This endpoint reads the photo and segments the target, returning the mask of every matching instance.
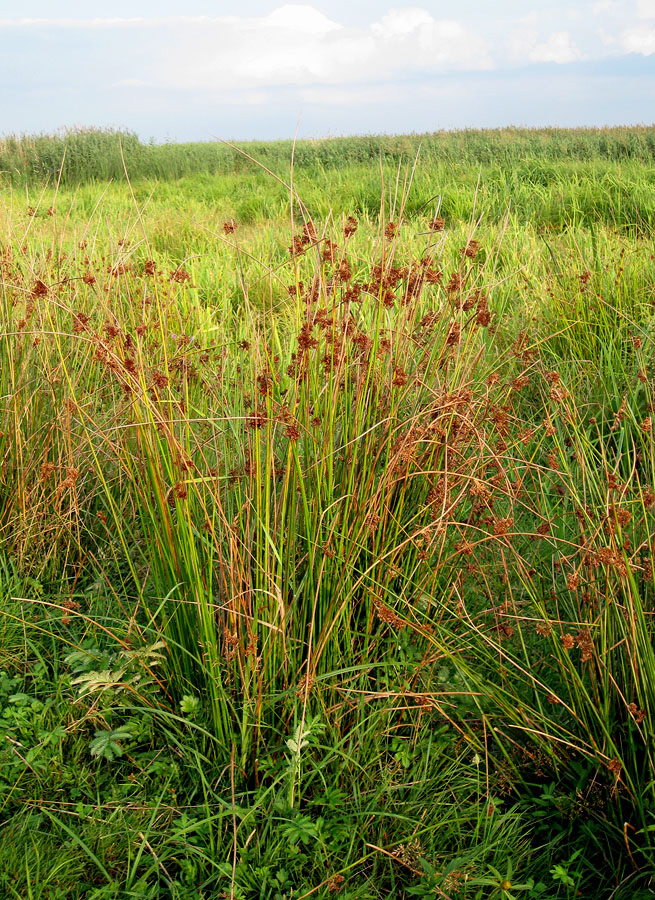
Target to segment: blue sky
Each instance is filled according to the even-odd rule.
[[[495,2],[428,0],[414,4],[367,0],[321,0],[300,4],[248,0],[187,0],[184,4],[170,0],[112,0],[111,4],[62,0],[23,3],[0,3],[0,130],[4,133],[40,132],[81,125],[126,127],[154,139],[270,138],[332,134],[426,131],[462,127],[634,124],[655,122],[655,0],[552,0],[499,0]]]

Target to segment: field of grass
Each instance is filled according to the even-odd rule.
[[[653,548],[655,539],[655,128],[588,131],[514,131],[279,144],[154,146],[104,132],[0,141],[0,896],[33,900],[391,898],[642,898],[655,896],[655,681]]]

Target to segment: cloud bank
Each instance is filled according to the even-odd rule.
[[[199,133],[197,123],[212,120],[212,132],[229,128],[230,136],[278,135],[277,120],[291,121],[291,134],[300,114],[306,122],[325,122],[325,129],[397,131],[484,124],[545,124],[651,120],[648,86],[655,77],[655,0],[532,0],[536,8],[523,7],[517,0],[499,0],[494,6],[471,0],[448,5],[444,0],[424,0],[425,6],[370,6],[371,16],[350,14],[347,5],[331,6],[324,0],[305,3],[284,3],[259,15],[252,15],[254,0],[243,0],[240,14],[198,15],[196,0],[187,0],[187,15],[0,18],[0,77],[4,86],[3,130],[39,130],[74,124],[130,125],[145,134],[178,135],[185,121],[183,134]],[[610,74],[597,89],[590,73],[601,64]]]
[[[194,90],[215,91],[290,85],[338,85],[389,80],[395,77],[424,73],[491,70],[506,62],[508,44],[492,39],[479,27],[457,18],[439,17],[416,5],[388,9],[366,27],[349,27],[307,4],[283,4],[265,16],[173,16],[121,18],[0,18],[0,31],[62,32],[87,33],[90,41],[97,41],[100,33],[120,35],[128,31],[140,33],[147,51],[147,65],[138,65],[139,71],[126,72],[116,83],[135,87],[147,85]],[[509,36],[514,63],[547,62],[566,63],[583,57],[568,31],[559,29],[545,34],[533,29],[525,39],[519,29]],[[647,13],[652,0],[641,0]],[[128,55],[125,64],[133,65]]]

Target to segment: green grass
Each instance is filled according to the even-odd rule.
[[[418,135],[351,137],[293,141],[223,143],[144,143],[132,132],[97,129],[77,130],[50,135],[4,137],[0,143],[0,170],[7,181],[15,184],[38,183],[60,177],[64,184],[123,178],[126,167],[132,178],[178,179],[185,176],[255,173],[264,165],[278,173],[287,171],[292,154],[296,170],[331,171],[360,165],[376,173],[380,162],[396,165],[401,158],[413,159],[419,149],[425,161],[432,167],[441,164],[471,167],[497,164],[504,169],[526,161],[533,169],[535,186],[548,176],[558,178],[560,164],[604,160],[622,164],[632,160],[651,165],[655,148],[655,126],[637,127],[558,129],[527,129],[469,130]]]
[[[2,607],[0,618],[0,881],[7,896],[103,898],[498,897],[651,897],[655,850],[655,768],[652,757],[655,662],[652,640],[655,453],[653,448],[654,302],[652,129],[600,131],[494,132],[298,144],[290,194],[289,144],[248,146],[274,175],[224,147],[141,146],[134,137],[100,133],[5,141],[1,216],[0,517]]]

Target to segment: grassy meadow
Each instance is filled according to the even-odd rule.
[[[655,128],[478,132],[269,144],[147,145],[128,134],[87,132],[0,141],[0,897],[35,900],[391,898],[642,898],[655,896],[655,584],[653,568],[655,533]]]

